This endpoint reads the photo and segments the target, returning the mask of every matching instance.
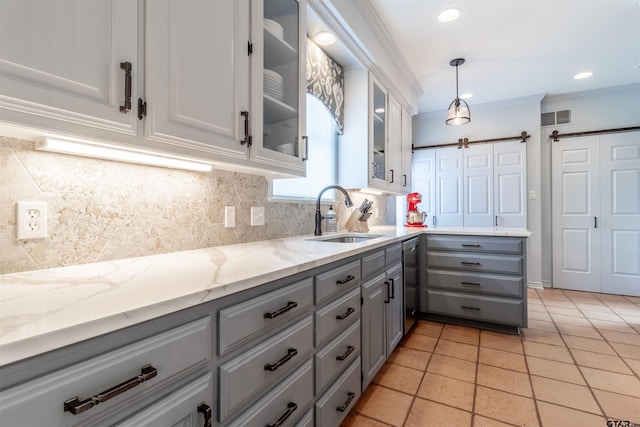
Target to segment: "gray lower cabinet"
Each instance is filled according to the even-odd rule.
[[[422,293],[426,298],[426,312],[430,314],[471,322],[481,322],[515,328],[527,326],[526,279],[526,242],[524,238],[514,237],[492,237],[430,235],[425,238],[426,279]]]
[[[383,250],[363,258],[363,273],[362,296],[363,300],[362,313],[362,391],[366,388],[369,384],[403,337],[404,319],[403,289],[401,255],[402,251],[400,243],[390,246]],[[369,260],[368,264],[364,263],[365,259]]]
[[[402,273],[400,244],[394,244],[158,318],[0,368],[0,424],[10,426],[190,426],[339,426],[403,335]]]

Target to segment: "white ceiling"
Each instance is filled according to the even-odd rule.
[[[473,111],[473,105],[539,94],[562,94],[640,82],[640,0],[370,0],[412,71],[424,92],[419,101],[419,113],[444,110],[455,97],[455,68],[449,65],[450,60],[459,57],[466,58],[465,64],[459,67],[460,94],[471,91],[474,95],[468,102]],[[452,6],[460,8],[462,12],[458,19],[448,24],[437,21],[438,12]],[[574,74],[590,69],[594,74],[590,79],[573,80]]]

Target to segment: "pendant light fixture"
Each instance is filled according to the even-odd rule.
[[[457,58],[452,60],[451,60],[449,64],[456,67],[456,96],[455,100],[451,102],[448,109],[446,123],[448,125],[461,125],[470,122],[470,111],[467,103],[458,96],[458,66],[464,64],[465,59],[461,58]]]

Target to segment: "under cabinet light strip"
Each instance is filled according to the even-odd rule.
[[[209,172],[213,169],[211,164],[186,159],[175,156],[165,155],[160,155],[140,150],[127,149],[117,146],[102,143],[77,140],[65,139],[57,137],[47,137],[37,142],[36,149],[38,150],[96,158],[171,168],[188,170],[202,172]]]

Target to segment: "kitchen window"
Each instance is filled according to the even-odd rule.
[[[324,104],[313,95],[307,93],[307,134],[309,138],[309,150],[306,168],[306,178],[275,179],[270,181],[271,200],[315,200],[322,189],[329,185],[336,184],[337,178],[337,152],[336,148],[338,131],[336,123]],[[334,190],[323,193],[323,200],[334,201],[335,197]]]

